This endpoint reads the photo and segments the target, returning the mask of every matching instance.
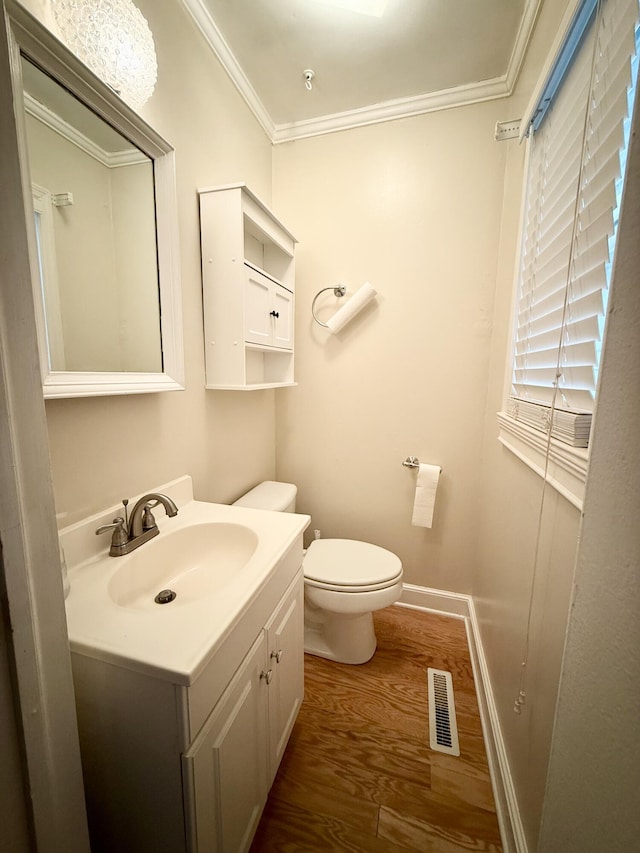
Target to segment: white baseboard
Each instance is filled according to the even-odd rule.
[[[439,612],[465,621],[483,733],[504,853],[529,853],[519,812],[517,801],[490,681],[488,668],[482,645],[480,633],[473,600],[471,596],[430,588],[405,584],[398,605],[433,612]]]
[[[449,616],[455,616],[466,619],[469,615],[469,596],[436,589],[412,585],[404,583],[401,598],[398,604],[414,607],[418,609],[439,612]]]

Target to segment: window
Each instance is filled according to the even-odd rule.
[[[574,478],[584,483],[590,427],[595,403],[598,370],[617,227],[637,70],[638,0],[582,0],[529,122],[529,145],[510,393],[504,412],[499,415],[502,442],[533,467],[547,475],[551,453],[551,481],[566,491],[566,472],[572,489]],[[581,498],[572,493],[574,504]]]

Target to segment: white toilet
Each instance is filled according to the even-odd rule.
[[[305,590],[304,638],[305,652],[343,663],[360,664],[367,662],[375,653],[376,643],[372,613],[397,601],[401,595],[403,570],[400,559],[393,553],[373,544],[347,539],[318,539],[313,541],[307,550],[303,562]],[[297,489],[294,484],[266,481],[259,484],[236,501],[234,505],[263,509],[294,512]]]

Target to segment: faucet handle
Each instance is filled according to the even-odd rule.
[[[152,508],[158,505],[159,501],[156,500],[146,503],[143,508],[142,523],[142,530],[147,531],[154,528],[157,528],[157,524],[154,516],[152,512]]]
[[[112,546],[124,545],[128,540],[128,532],[126,528],[124,518],[119,516],[114,518],[112,523],[101,526],[96,530],[96,535],[98,535],[108,531],[113,531],[112,540]]]

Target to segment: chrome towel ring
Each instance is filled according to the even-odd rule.
[[[315,312],[315,304],[319,296],[323,293],[329,290],[333,290],[335,296],[341,298],[346,294],[346,286],[342,285],[339,285],[334,287],[327,287],[320,290],[313,299],[311,308],[313,319],[322,327],[328,328],[328,324],[318,319]]]

